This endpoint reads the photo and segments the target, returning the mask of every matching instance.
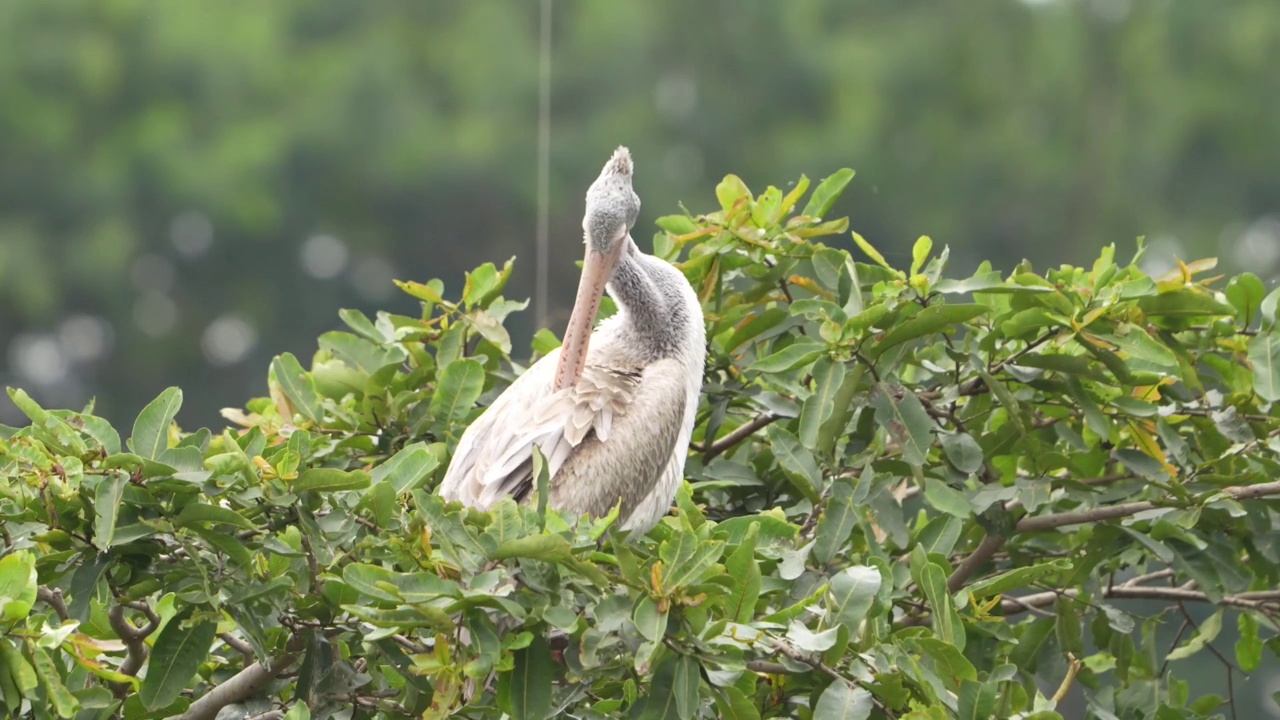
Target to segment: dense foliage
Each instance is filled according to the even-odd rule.
[[[410,299],[389,293],[389,273],[454,279],[481,260],[521,256],[508,296],[534,297],[540,4],[480,0],[446,3],[297,0],[165,3],[152,0],[3,0],[0,9],[0,354],[0,383],[20,386],[48,407],[78,407],[95,395],[99,414],[124,427],[158,391],[157,375],[186,391],[180,420],[192,427],[216,422],[218,409],[261,391],[261,368],[282,350],[306,356],[341,306],[415,314]],[[967,0],[961,3],[738,0],[654,0],[632,4],[553,1],[549,210],[553,245],[551,317],[522,312],[509,325],[522,346],[539,326],[562,327],[577,279],[565,256],[577,255],[581,179],[598,173],[600,156],[624,142],[644,161],[636,186],[648,208],[674,208],[733,171],[754,185],[854,165],[862,182],[843,202],[867,238],[944,237],[966,273],[984,258],[1004,272],[1024,256],[1039,264],[1087,260],[1103,244],[1147,233],[1158,262],[1180,244],[1186,257],[1220,255],[1226,268],[1279,277],[1280,197],[1280,100],[1274,64],[1280,40],[1280,2],[1138,2],[1130,0]],[[333,236],[347,247],[324,273],[312,276],[300,259],[314,236]],[[202,353],[225,329],[252,332],[241,352]],[[82,313],[106,323],[105,345],[75,342]],[[894,264],[908,265],[910,247],[882,247]],[[0,401],[0,421],[16,425],[22,416]],[[1252,256],[1236,247],[1244,235],[1255,238]]]
[[[971,278],[944,279],[949,252],[920,237],[908,268],[897,269],[854,232],[862,263],[845,249],[849,221],[826,216],[853,173],[844,170],[809,189],[809,180],[753,194],[733,175],[717,186],[718,211],[660,218],[654,252],[679,264],[704,301],[710,337],[706,384],[687,475],[672,513],[646,537],[617,538],[610,518],[573,520],[541,507],[501,504],[487,514],[444,504],[432,492],[462,427],[517,374],[503,320],[525,305],[501,296],[512,266],[482,265],[453,293],[441,281],[399,283],[423,307],[419,317],[341,312],[351,331],[325,333],[310,364],[283,353],[271,363],[268,396],[226,413],[232,428],[183,432],[173,424],[183,393],[168,389],[140,413],[127,442],[89,407],[80,412],[44,410],[18,389],[9,393],[32,423],[1,430],[0,693],[11,714],[36,718],[394,718],[398,717],[881,718],[1060,718],[1068,703],[1096,718],[1200,718],[1234,711],[1231,698],[1192,695],[1184,659],[1212,653],[1235,683],[1280,651],[1280,403],[1279,297],[1255,277],[1202,278],[1213,262],[1187,263],[1165,278],[1151,278],[1107,249],[1090,268],[1061,267],[1041,276],[1024,263],[1006,277],[984,265]],[[556,345],[545,331],[534,339],[535,355]],[[1239,629],[1234,648],[1218,640],[1224,626]],[[1163,626],[1179,628],[1171,645],[1156,636]]]

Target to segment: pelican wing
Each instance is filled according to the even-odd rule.
[[[466,431],[460,441],[440,489],[441,496],[485,510],[502,497],[509,496],[522,501],[531,490],[533,482],[532,449],[537,445],[547,460],[549,473],[553,478],[589,436],[605,444],[613,434],[614,426],[632,402],[641,380],[640,373],[591,365],[586,366],[581,379],[575,386],[551,393],[557,354],[542,359],[517,379]]]

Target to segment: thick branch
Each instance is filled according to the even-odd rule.
[[[973,574],[984,564],[1005,544],[1006,538],[996,535],[986,535],[978,547],[957,566],[947,580],[948,590],[953,593],[958,591]]]
[[[125,616],[126,605],[115,605],[108,612],[109,624],[125,645],[127,652],[126,658],[119,669],[120,673],[134,677],[146,662],[148,651],[145,639],[157,629],[160,619],[150,608],[144,605],[148,621],[147,625],[140,628],[133,625]]]
[[[1039,532],[1065,526],[1097,522],[1131,516],[1161,506],[1149,501],[1140,501],[1099,507],[1088,510],[1061,513],[1024,518],[1017,523],[1016,531],[1020,533]],[[1244,500],[1280,494],[1280,481],[1252,485],[1225,487],[1220,491],[1238,500]]]
[[[50,589],[44,586],[38,586],[37,599],[52,608],[60,619],[64,622],[69,619],[69,612],[62,595],[61,589]]]
[[[229,633],[223,633],[218,636],[228,647],[240,653],[243,657],[246,665],[253,662],[255,658],[255,653],[251,645],[243,640]]]
[[[693,449],[702,452],[704,464],[712,459],[737,445],[758,430],[782,418],[782,416],[774,413],[766,413],[758,416],[740,426],[726,435],[707,445],[693,445]]]
[[[300,635],[293,635],[288,642],[285,652],[266,663],[258,662],[251,664],[229,679],[216,686],[192,703],[183,714],[172,717],[168,720],[213,720],[223,707],[248,699],[262,692],[271,681],[293,665],[305,647],[305,638]]]

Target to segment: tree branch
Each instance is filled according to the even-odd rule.
[[[1020,533],[1040,532],[1064,526],[1083,524],[1127,517],[1162,506],[1150,501],[1139,501],[1099,507],[1088,510],[1061,513],[1023,518],[1016,526],[1016,531]],[[1244,500],[1280,494],[1280,481],[1252,485],[1225,487],[1220,491],[1238,500]]]
[[[168,720],[213,720],[223,707],[252,697],[262,692],[271,681],[291,667],[305,648],[305,638],[298,633],[290,637],[284,652],[267,663],[254,662],[229,679],[221,683],[196,700],[181,715],[173,716]]]
[[[774,413],[765,413],[758,416],[740,426],[726,435],[707,445],[690,444],[694,450],[702,453],[704,464],[712,459],[737,445],[755,432],[782,418],[782,416]]]
[[[1253,610],[1264,611],[1275,605],[1280,605],[1280,591],[1268,591],[1239,594],[1224,595],[1216,604],[1204,592],[1180,588],[1154,587],[1120,585],[1101,589],[1099,595],[1105,599],[1164,600],[1171,602],[1202,602]],[[1080,593],[1074,589],[1048,591],[1002,600],[1001,608],[1004,615],[1011,615],[1051,604],[1060,596],[1075,597]]]
[[[138,608],[139,603],[126,603],[112,606],[108,613],[109,624],[125,645],[127,653],[126,658],[117,671],[127,676],[136,676],[145,663],[148,656],[148,648],[144,640],[156,630],[161,619],[144,603]],[[133,625],[124,615],[127,608],[142,609],[148,618],[148,624],[140,628]],[[122,696],[128,692],[129,686],[124,683],[112,683],[117,696]]]
[[[866,690],[862,683],[846,676],[837,670],[825,664],[820,658],[804,652],[785,641],[773,638],[765,638],[767,645],[786,657],[803,664],[830,677],[837,682],[842,682]],[[896,717],[891,712],[888,707],[871,693],[871,700],[890,718]]]
[[[948,590],[953,593],[958,591],[970,577],[998,551],[1006,543],[1006,538],[996,535],[986,535],[975,550],[956,566],[947,581]]]
[[[69,619],[69,612],[62,595],[61,589],[50,589],[44,586],[38,586],[37,599],[52,608],[60,619],[64,622]]]
[[[222,633],[218,636],[227,646],[240,653],[243,657],[246,665],[253,662],[255,658],[255,652],[250,644],[229,633]]]

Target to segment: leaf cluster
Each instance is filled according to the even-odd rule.
[[[433,492],[463,427],[520,372],[503,320],[525,306],[501,296],[513,265],[477,267],[456,296],[439,281],[398,283],[422,304],[419,316],[341,312],[348,330],[323,334],[308,364],[287,353],[271,362],[267,395],[225,412],[230,428],[183,431],[173,423],[184,396],[170,387],[140,413],[127,440],[90,408],[46,411],[19,389],[9,395],[32,423],[0,430],[0,632],[0,696],[12,716],[78,718],[550,718],[1061,718],[1069,701],[1100,718],[1199,718],[1234,710],[1234,696],[1192,695],[1188,658],[1216,657],[1230,682],[1280,652],[1280,403],[1279,295],[1253,276],[1206,277],[1214,262],[1197,261],[1154,279],[1107,247],[1092,265],[1037,273],[1025,262],[1006,275],[984,263],[970,278],[947,278],[948,251],[922,236],[902,269],[828,212],[854,176],[845,169],[810,188],[809,179],[754,194],[734,175],[716,187],[717,211],[661,217],[653,249],[684,272],[705,306],[710,354],[689,464],[672,513],[645,537],[620,537],[611,517],[581,519],[507,501],[484,513],[442,502]],[[544,331],[532,343],[535,358],[558,344]],[[1239,629],[1233,649],[1217,641],[1227,622]]]

